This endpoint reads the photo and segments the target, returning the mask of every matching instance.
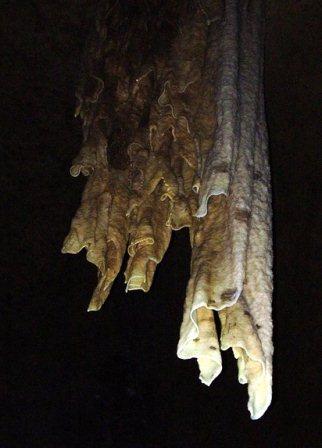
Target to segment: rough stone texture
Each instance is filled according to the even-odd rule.
[[[196,356],[201,371],[200,378],[208,386],[221,370],[219,347],[212,312],[232,307],[234,326],[241,332],[238,338],[230,337],[230,326],[222,328],[222,349],[233,348],[240,367],[240,381],[249,384],[249,409],[253,420],[261,417],[271,402],[272,351],[271,297],[272,293],[272,272],[270,183],[263,93],[263,41],[264,5],[262,1],[241,2],[227,0],[223,2],[156,2],[157,16],[140,3],[129,4],[101,2],[85,48],[79,83],[76,92],[77,103],[75,115],[82,118],[83,145],[71,168],[71,173],[75,178],[80,173],[90,177],[82,201],[63,246],[63,253],[76,253],[85,247],[88,259],[98,267],[99,280],[88,310],[93,311],[101,308],[121,267],[127,242],[129,258],[125,273],[126,291],[150,290],[157,264],[161,262],[170,243],[171,231],[187,226],[191,228],[192,253],[191,271],[177,356],[186,359]],[[260,358],[249,346],[262,345]],[[245,295],[245,305],[241,304],[245,284],[252,291]],[[250,317],[245,325],[240,309],[248,312]],[[261,174],[257,185],[254,180],[254,172]],[[192,196],[200,206],[194,211]],[[256,323],[261,320],[261,333],[257,331]]]
[[[186,258],[190,257],[185,231],[176,233],[169,248],[166,264],[162,264],[148,300],[140,295],[125,296],[122,281],[117,282],[109,303],[102,313],[88,316],[85,307],[97,275],[81,257],[64,257],[57,250],[68,230],[66,218],[76,212],[85,180],[68,179],[68,169],[81,144],[79,121],[73,119],[74,95],[80,56],[88,32],[93,2],[62,2],[45,1],[24,3],[3,2],[1,21],[2,39],[1,140],[4,162],[2,166],[4,214],[2,271],[7,285],[3,303],[4,316],[11,322],[4,354],[9,360],[1,374],[1,390],[4,407],[11,383],[16,387],[10,405],[26,411],[12,414],[8,427],[18,444],[8,442],[8,446],[92,446],[116,446],[159,446],[178,446],[178,428],[183,446],[235,446],[237,433],[239,443],[248,446],[318,446],[320,442],[318,408],[320,312],[320,268],[317,257],[320,228],[316,211],[320,205],[318,165],[321,138],[319,93],[322,85],[320,62],[320,35],[321,3],[312,0],[268,2],[269,12],[267,23],[265,76],[275,214],[275,295],[274,308],[275,330],[275,384],[273,404],[259,423],[248,422],[248,412],[242,408],[246,392],[235,383],[235,366],[224,351],[225,373],[218,378],[218,386],[204,391],[195,378],[196,372],[193,364],[175,359],[175,349],[186,276]],[[177,251],[185,254],[178,260]]]

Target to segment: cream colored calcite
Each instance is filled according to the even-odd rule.
[[[124,19],[121,2],[117,2],[111,10],[101,1],[95,27],[86,49],[81,80],[77,93],[77,113],[82,118],[84,141],[80,153],[73,162],[71,174],[89,176],[82,199],[63,247],[63,253],[77,253],[85,247],[88,260],[98,267],[98,283],[89,306],[88,311],[99,310],[108,296],[127,249],[129,257],[125,273],[126,291],[150,289],[155,272],[169,245],[172,231],[189,227],[192,256],[177,354],[182,359],[197,358],[201,382],[209,386],[222,370],[221,350],[231,349],[237,361],[239,382],[248,385],[248,407],[252,419],[260,418],[270,404],[272,395],[272,330],[271,309],[272,287],[272,246],[270,177],[268,161],[263,92],[263,61],[262,40],[263,2],[259,0],[203,0],[199,2],[162,2],[157,20],[154,16],[147,20],[145,8],[136,17]],[[214,312],[219,314],[220,328],[216,329]],[[168,31],[157,31],[163,19]],[[155,45],[161,38],[163,45]]]
[[[217,56],[222,58],[216,81],[217,91],[217,120],[219,124],[215,133],[213,149],[209,151],[202,172],[199,193],[199,208],[195,216],[201,219],[200,229],[195,231],[192,243],[191,277],[187,290],[186,302],[177,355],[182,356],[184,346],[196,337],[196,312],[203,307],[219,311],[222,326],[221,335],[221,348],[225,350],[231,347],[238,361],[239,381],[248,384],[249,401],[248,406],[252,419],[260,418],[270,404],[272,395],[272,332],[271,309],[272,287],[272,267],[270,187],[264,107],[262,91],[262,49],[260,45],[262,38],[262,5],[260,1],[242,2],[238,11],[237,2],[227,0],[225,4],[225,21],[218,28]],[[211,256],[212,243],[220,232],[218,227],[221,219],[226,219],[221,231],[222,239],[221,250]],[[212,197],[226,196],[226,208],[217,214],[215,219]],[[214,218],[210,233],[205,229]],[[238,25],[240,29],[240,42],[238,46]]]
[[[95,265],[98,269],[99,281],[89,305],[88,311],[99,310],[108,296],[112,284],[120,269],[126,248],[128,236],[128,219],[126,215],[129,195],[126,183],[127,178],[125,174],[116,170],[109,171],[104,168],[97,168],[88,180],[83,194],[81,206],[76,213],[71,225],[71,229],[64,242],[62,252],[74,254],[85,248],[87,252],[87,260]]]
[[[160,186],[152,193],[146,199],[140,206],[134,218],[133,228],[132,229],[128,248],[129,258],[125,274],[125,280],[127,284],[126,291],[141,289],[146,292],[150,289],[157,263],[160,263],[169,245],[171,234],[171,228],[165,224],[168,220],[170,204],[166,197],[162,202],[163,191]]]

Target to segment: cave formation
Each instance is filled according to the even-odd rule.
[[[248,407],[252,419],[260,418],[271,402],[272,374],[272,332],[271,309],[272,283],[271,198],[263,88],[263,54],[264,8],[262,0],[198,0],[194,1],[152,0],[126,2],[105,0],[100,3],[84,50],[82,67],[76,92],[77,101],[75,115],[82,119],[83,145],[70,170],[72,177],[82,174],[88,178],[79,207],[63,245],[63,252],[75,254],[86,248],[88,261],[98,268],[98,282],[87,311],[97,311],[103,306],[127,252],[128,258],[125,274],[126,291],[141,290],[148,292],[155,272],[169,246],[172,232],[189,227],[192,254],[177,356],[183,359],[197,358],[201,382],[209,386],[222,370],[220,351],[231,348],[237,361],[239,383],[248,384]],[[214,315],[215,310],[219,314],[220,342],[218,338]]]

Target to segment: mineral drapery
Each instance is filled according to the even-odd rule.
[[[79,85],[76,92],[77,103],[75,116],[80,115],[83,125],[83,145],[71,168],[71,176],[86,175],[88,179],[81,202],[63,246],[63,253],[77,253],[86,247],[88,260],[98,267],[99,280],[87,311],[99,310],[107,297],[127,251],[129,256],[125,274],[126,290],[149,290],[157,265],[161,262],[170,242],[172,230],[189,227],[192,250],[190,277],[187,289],[177,354],[182,359],[197,358],[202,383],[210,385],[222,369],[220,350],[231,348],[237,361],[239,382],[248,384],[248,407],[252,420],[261,417],[271,402],[272,372],[272,323],[271,319],[272,267],[270,180],[263,94],[263,4],[261,0],[136,1],[129,4],[115,0],[100,2],[93,30],[86,45]],[[219,343],[213,312],[218,312],[221,328]]]

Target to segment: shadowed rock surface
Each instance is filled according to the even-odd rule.
[[[73,118],[75,88],[82,50],[94,8],[91,2],[50,2],[41,1],[17,6],[10,2],[5,3],[0,25],[3,32],[1,66],[1,141],[4,191],[3,214],[10,227],[4,227],[2,272],[7,285],[2,306],[10,324],[5,330],[9,343],[4,348],[10,362],[5,364],[1,385],[4,399],[14,385],[15,391],[10,404],[21,412],[14,412],[7,427],[12,435],[8,446],[69,446],[154,447],[235,446],[237,433],[239,442],[248,446],[285,446],[289,443],[301,446],[317,446],[318,438],[314,409],[317,405],[318,289],[319,272],[316,260],[318,233],[315,198],[318,190],[317,169],[320,115],[317,97],[321,84],[321,71],[318,67],[320,46],[319,37],[320,6],[314,1],[269,2],[266,42],[266,101],[270,139],[275,219],[275,399],[264,420],[254,424],[243,407],[246,392],[236,383],[234,360],[227,355],[225,374],[213,388],[205,390],[195,382],[196,369],[194,365],[177,359],[175,354],[190,252],[187,232],[177,232],[148,297],[136,292],[130,297],[123,294],[123,278],[118,279],[108,307],[99,315],[89,316],[84,310],[97,274],[81,258],[64,258],[58,251],[69,226],[65,217],[77,209],[84,182],[68,178],[69,162],[77,155],[81,142],[80,124]],[[187,255],[178,260],[176,254],[179,250]],[[141,326],[149,317],[150,327]],[[226,403],[219,411],[216,403]]]

